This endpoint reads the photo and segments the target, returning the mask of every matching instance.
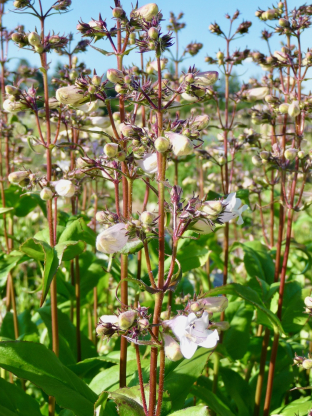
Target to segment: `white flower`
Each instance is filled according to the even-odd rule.
[[[97,250],[103,253],[108,254],[113,254],[120,251],[128,242],[128,235],[126,235],[127,231],[124,223],[118,223],[108,228],[100,233],[97,237],[96,242],[96,246]]]
[[[76,109],[84,112],[85,113],[90,113],[94,111],[98,108],[98,104],[99,105],[97,100],[94,101],[85,103],[85,104],[80,105],[76,107]]]
[[[72,197],[75,193],[75,188],[74,184],[70,181],[65,179],[62,179],[56,182],[55,189],[56,193],[60,196],[67,197]]]
[[[170,327],[175,336],[177,337],[180,343],[181,352],[185,358],[190,359],[195,353],[198,347],[199,346],[210,349],[215,347],[219,339],[218,330],[208,330],[209,322],[209,315],[206,311],[199,319],[194,312],[186,316],[178,316],[171,320],[164,321],[165,327]]]
[[[218,79],[219,75],[217,71],[207,71],[203,72],[199,72],[195,77],[195,85],[208,86],[215,84],[215,83]]]
[[[140,17],[145,20],[150,21],[154,18],[153,17],[157,15],[159,10],[158,7],[155,3],[150,3],[136,9],[132,11],[132,16],[130,17]]]
[[[105,128],[109,127],[111,125],[109,117],[99,116],[95,116],[97,117],[90,117],[90,120],[93,126],[95,126]]]
[[[247,205],[240,206],[242,205],[242,203],[241,199],[237,198],[236,197],[236,193],[234,192],[235,193],[230,193],[228,196],[222,203],[225,207],[225,211],[217,218],[223,222],[223,223],[228,222],[234,218],[239,217],[239,218],[237,222],[238,226],[243,224],[242,213],[249,208],[248,207]]]
[[[66,172],[66,171],[68,172],[69,171],[71,162],[67,160],[63,160],[61,161],[57,161],[56,164],[62,171]]]
[[[175,156],[184,156],[192,154],[194,150],[192,143],[187,137],[181,134],[176,133],[172,132],[165,132],[165,135],[169,140],[172,146],[172,151]]]
[[[156,173],[158,168],[157,161],[157,154],[155,153],[148,153],[142,158],[144,159],[136,160],[136,164],[146,173],[151,174]]]
[[[214,231],[214,228],[216,228],[207,221],[203,220],[200,220],[193,224],[190,229],[201,234],[205,235],[209,234]]]
[[[198,97],[196,97],[186,93],[182,93],[182,95],[181,95],[184,100],[191,102],[196,102],[198,101]]]
[[[27,109],[27,106],[24,104],[18,101],[12,101],[9,99],[8,99],[3,102],[3,107],[4,111],[11,113],[13,113],[21,111]]]
[[[151,62],[150,61],[149,66],[151,67],[155,70],[153,71],[158,71],[158,61],[156,60]],[[161,58],[160,63],[161,70],[164,70],[166,65],[167,61],[166,59],[162,59]]]
[[[100,317],[99,321],[102,323],[107,323],[116,324],[118,321],[118,317],[114,315],[104,315]]]

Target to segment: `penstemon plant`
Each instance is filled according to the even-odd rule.
[[[258,9],[255,15],[284,40],[280,52],[272,49],[273,32],[264,29],[261,36],[268,46],[268,55],[256,50],[233,50],[233,43],[250,32],[251,21],[238,22],[240,12],[225,15],[230,26],[225,30],[215,21],[208,30],[225,41],[225,51],[209,51],[205,63],[218,66],[217,70],[202,71],[190,61],[187,69],[180,67],[198,54],[206,42],[191,41],[180,51],[180,31],[186,27],[183,14],[170,13],[169,24],[157,3],[125,5],[118,0],[111,1],[112,19],[100,16],[77,21],[78,42],[72,33],[61,35],[49,30],[49,17],[57,13],[61,21],[75,4],[68,0],[58,0],[48,5],[41,1],[14,0],[14,13],[36,17],[39,23],[33,30],[19,25],[12,31],[4,27],[8,1],[0,0],[1,103],[0,122],[0,242],[3,249],[0,259],[0,415],[63,416],[120,415],[135,416],[284,415],[312,413],[312,401],[309,396],[312,342],[309,318],[312,313],[309,225],[311,221],[310,200],[311,139],[309,128],[311,97],[304,85],[312,62],[312,52],[303,52],[302,37],[310,31],[312,6],[305,5],[289,10],[286,0],[267,10]],[[23,64],[11,71],[9,42],[38,56],[39,69]],[[265,76],[241,83],[235,71],[243,68],[247,58],[263,68]],[[83,63],[83,57],[92,47],[103,59],[103,75]],[[53,67],[51,51],[63,57],[63,63]],[[115,56],[115,65],[104,68],[106,56]],[[136,57],[140,65],[125,65],[128,55]]]

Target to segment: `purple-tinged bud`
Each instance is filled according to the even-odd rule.
[[[132,310],[121,313],[118,318],[118,320],[119,326],[121,330],[126,330],[130,328],[134,323],[138,315],[136,311]]]
[[[118,144],[116,143],[107,143],[106,145],[105,143],[104,149],[103,149],[106,156],[110,158],[115,158],[118,152]]]
[[[49,188],[48,187],[44,187],[41,191],[40,194],[40,198],[45,201],[51,200],[53,197],[53,193],[54,195],[53,191]]]
[[[139,319],[138,322],[139,326],[141,330],[147,329],[149,327],[149,323],[148,319],[144,318],[143,319]]]
[[[187,73],[189,74],[186,74],[184,79],[186,83],[190,84],[194,83],[195,79],[194,75],[191,73]]]
[[[122,71],[115,69],[110,69],[108,70],[107,71],[107,78],[110,82],[115,83],[123,83],[124,81],[124,76],[122,72]]]
[[[127,154],[123,151],[119,151],[116,156],[117,160],[121,162],[125,161],[125,160],[127,156]]]
[[[195,84],[197,85],[204,86],[208,86],[212,85],[216,83],[219,77],[219,73],[216,71],[208,71],[204,72],[201,72],[195,75]]]
[[[303,159],[305,157],[305,153],[303,151],[299,151],[298,153],[298,157],[299,159]]]
[[[9,99],[6,99],[3,103],[3,110],[9,113],[13,113],[25,110],[28,108],[27,105],[18,101],[14,101],[14,96],[12,96],[13,100]]]
[[[157,151],[158,152],[163,153],[167,151],[169,149],[170,145],[170,141],[165,137],[159,137],[155,140],[154,144],[155,148]]]
[[[199,131],[203,130],[208,127],[210,119],[208,115],[206,114],[202,114],[204,115],[199,115],[195,117],[192,123],[192,127],[196,127]]]

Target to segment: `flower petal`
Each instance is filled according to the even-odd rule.
[[[215,331],[208,331],[211,333],[207,336],[206,340],[199,344],[198,345],[208,349],[213,348],[216,346],[219,339],[219,335],[217,330],[213,330]],[[182,353],[184,356],[183,352],[182,350]]]
[[[197,344],[185,337],[182,337],[180,343],[181,352],[184,357],[188,359],[192,358],[192,357],[195,353],[197,349]]]

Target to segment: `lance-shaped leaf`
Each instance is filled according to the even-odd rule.
[[[57,403],[62,407],[72,410],[76,416],[88,416],[93,415],[94,404],[97,399],[97,395],[78,377],[70,370],[62,364],[53,352],[47,349],[44,345],[30,342],[16,341],[5,341],[0,343],[0,366],[16,375],[16,376],[30,381],[44,390],[47,395],[55,397]]]
[[[42,416],[40,411],[38,402],[32,397],[27,394],[20,388],[15,385],[10,383],[6,381],[2,378],[0,378],[0,416]]]
[[[5,286],[9,272],[17,265],[27,260],[27,256],[23,255],[25,254],[14,250],[8,255],[4,255],[4,254],[0,256],[0,287],[1,287]]]
[[[171,413],[171,416],[209,416],[209,414],[210,414],[207,406],[193,406],[182,410],[176,411],[178,412]]]

